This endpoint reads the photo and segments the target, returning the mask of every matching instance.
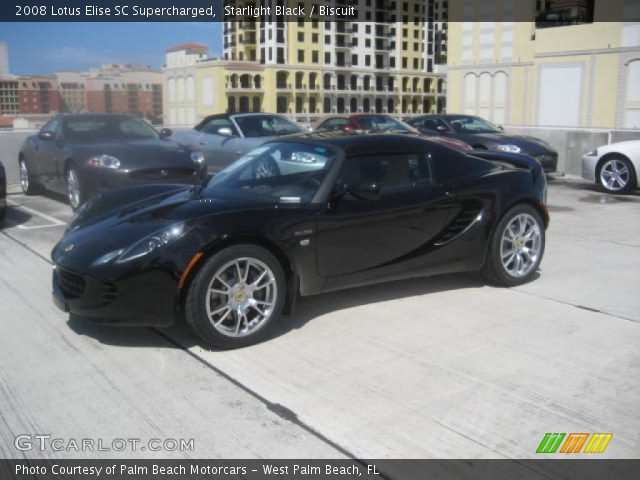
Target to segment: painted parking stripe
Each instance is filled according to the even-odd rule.
[[[30,214],[38,216],[50,222],[49,224],[36,226],[27,226],[20,224],[15,227],[22,230],[27,230],[41,228],[63,226],[67,223],[54,217],[26,206],[17,203],[7,198],[7,204],[18,208]]]

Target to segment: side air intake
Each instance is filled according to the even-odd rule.
[[[449,223],[440,236],[434,243],[437,246],[443,245],[455,239],[466,231],[481,218],[482,206],[481,202],[474,201],[463,204],[461,209],[451,222]]]

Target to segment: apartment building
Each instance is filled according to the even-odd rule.
[[[640,22],[610,20],[632,19],[639,14],[635,0],[538,0],[534,2],[513,2],[505,0],[481,4],[482,9],[495,8],[494,22],[457,21],[449,23],[448,56],[448,86],[447,103],[449,111],[480,115],[499,124],[560,127],[640,128]],[[480,5],[472,0],[462,0],[451,4],[449,16],[457,19],[474,18],[474,9]],[[524,18],[532,21],[516,21]],[[484,19],[489,16],[485,10]]]
[[[0,77],[0,114],[6,116],[14,116],[20,114],[30,115],[31,114],[44,114],[55,113],[61,110],[61,99],[58,90],[57,80],[55,76],[28,75],[16,76],[5,75]]]
[[[360,3],[353,18],[341,22],[304,18],[295,19],[275,16],[274,11],[254,17],[237,17],[225,23],[223,29],[223,55],[221,59],[202,59],[200,53],[174,47],[168,50],[165,71],[167,89],[167,122],[171,124],[192,124],[208,114],[241,111],[277,112],[291,115],[302,121],[309,122],[326,113],[385,112],[401,115],[408,115],[444,110],[444,75],[433,72],[433,35],[428,35],[427,2],[423,0],[398,1],[382,0],[365,0]],[[302,7],[308,12],[319,3],[312,1],[300,1],[287,4]],[[346,6],[349,2],[334,1],[321,3],[330,6]],[[176,59],[181,56],[182,65],[176,64]],[[244,3],[236,2],[235,6],[242,7]]]

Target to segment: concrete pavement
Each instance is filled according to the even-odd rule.
[[[13,196],[8,226],[0,236],[0,302],[3,320],[0,324],[0,420],[8,426],[0,428],[0,455],[17,456],[11,435],[47,429],[58,435],[147,436],[194,437],[199,457],[335,457],[348,452],[361,458],[531,458],[545,432],[614,432],[604,458],[640,458],[640,294],[640,196],[609,197],[581,182],[553,181],[548,194],[552,220],[540,276],[529,284],[512,290],[488,287],[472,276],[449,276],[385,284],[301,299],[295,317],[285,318],[278,334],[265,343],[241,350],[212,352],[202,348],[183,325],[159,332],[149,329],[113,329],[92,327],[58,312],[50,302],[48,253],[63,229],[50,219],[69,220],[69,208],[52,198]]]

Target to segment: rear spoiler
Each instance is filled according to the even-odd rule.
[[[467,153],[467,155],[501,163],[505,163],[516,167],[530,170],[535,181],[544,174],[542,165],[537,160],[530,156],[522,154],[503,152],[480,150],[476,150]]]

